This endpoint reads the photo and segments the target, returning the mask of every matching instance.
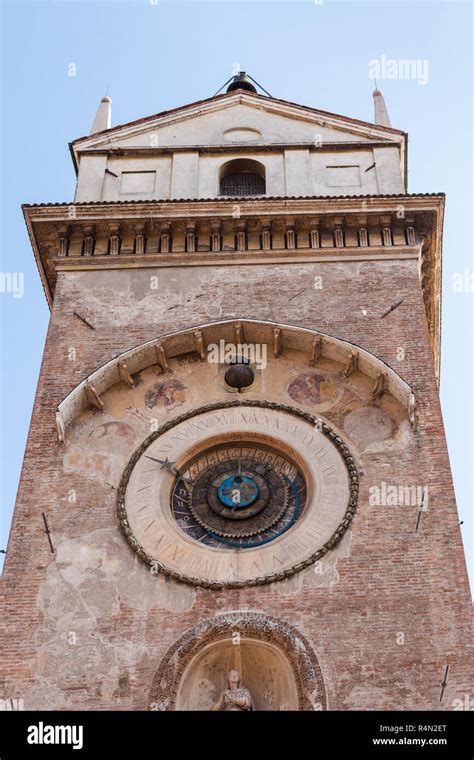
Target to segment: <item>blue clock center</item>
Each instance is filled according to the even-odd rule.
[[[256,482],[250,477],[246,476],[232,475],[225,479],[220,485],[217,490],[218,498],[222,504],[232,509],[237,509],[247,507],[254,503],[258,496],[260,490]]]

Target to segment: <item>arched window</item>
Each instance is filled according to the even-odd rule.
[[[231,196],[260,195],[264,195],[266,191],[265,174],[265,167],[260,163],[256,161],[248,159],[236,159],[224,164],[220,173],[220,186],[219,191],[220,195]]]

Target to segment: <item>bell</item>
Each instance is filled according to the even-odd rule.
[[[243,388],[250,386],[254,381],[254,373],[252,369],[249,365],[249,360],[246,358],[238,357],[231,362],[231,365],[225,374],[225,381],[231,388],[237,388],[239,392]]]
[[[226,92],[230,92],[239,89],[241,89],[257,93],[257,90],[250,78],[246,74],[246,72],[242,71],[235,75],[232,81],[228,87]]]

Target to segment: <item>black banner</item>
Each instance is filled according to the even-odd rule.
[[[321,750],[330,751],[333,757],[414,758],[449,758],[453,760],[472,760],[474,756],[473,717],[469,711],[449,712],[265,712],[240,714],[201,712],[37,712],[4,710],[0,712],[0,760],[16,760],[24,757],[93,758],[103,751],[116,758],[137,757],[137,753],[156,758],[186,750],[202,752],[248,751],[253,746],[268,757],[269,752],[281,752],[290,747],[311,757],[321,757]]]

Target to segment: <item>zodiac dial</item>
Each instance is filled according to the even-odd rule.
[[[187,465],[183,473],[177,477],[172,494],[172,512],[179,526],[191,538],[212,547],[245,549],[262,545],[276,539],[289,529],[303,513],[306,499],[306,484],[303,476],[295,464],[269,446],[256,445],[250,441],[238,441],[233,445],[223,444],[199,455]]]

